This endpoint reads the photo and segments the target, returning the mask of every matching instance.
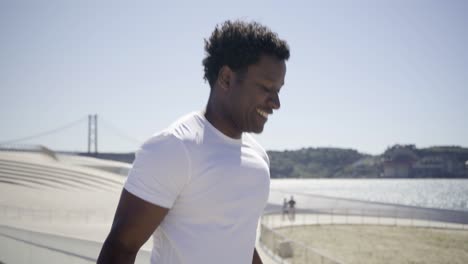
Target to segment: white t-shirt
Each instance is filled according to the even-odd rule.
[[[253,253],[255,244],[257,223],[268,199],[270,179],[269,172],[269,159],[264,149],[248,134],[244,133],[241,139],[234,139],[226,136],[207,121],[203,113],[195,112],[181,118],[167,129],[148,140],[137,153],[135,160],[124,187],[129,192],[151,203],[171,209],[153,235],[154,242],[151,263],[174,264],[172,263],[217,264],[222,263],[243,264],[252,263]]]

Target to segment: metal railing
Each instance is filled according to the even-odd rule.
[[[260,226],[260,241],[266,252],[270,254],[279,263],[292,263],[290,264],[300,263],[341,264],[346,263],[333,256],[329,255],[316,248],[294,240],[290,237],[284,235],[285,228],[290,229],[301,226],[316,225],[363,225],[386,226],[427,228],[428,230],[435,229],[443,229],[468,230],[468,226],[466,218],[454,217],[451,222],[434,219],[434,215],[423,215],[419,212],[415,213],[408,213],[408,208],[405,208],[401,211],[395,209],[391,215],[387,209],[383,210],[357,209],[341,209],[316,210],[312,213],[308,211],[293,215],[283,215],[279,212],[271,212],[262,216]]]
[[[344,264],[344,262],[337,260],[330,256],[314,248],[297,241],[294,241],[279,233],[273,229],[266,226],[266,224],[262,223],[260,233],[260,241],[265,251],[278,261],[279,263],[304,264],[309,263],[332,264]],[[263,223],[263,216],[262,221]]]

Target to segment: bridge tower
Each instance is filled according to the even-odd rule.
[[[97,114],[93,114],[95,115],[88,115],[88,154],[92,154],[92,147],[94,147],[94,154],[97,155],[98,151],[98,129]]]

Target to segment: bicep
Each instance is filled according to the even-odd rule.
[[[148,202],[123,189],[109,236],[109,239],[115,240],[115,242],[128,249],[134,251],[138,251],[140,247],[144,244],[159,225],[168,212],[169,209]]]

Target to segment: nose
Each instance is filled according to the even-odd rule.
[[[269,101],[269,105],[272,109],[277,110],[279,109],[281,105],[280,103],[279,94],[277,93],[273,93]]]

